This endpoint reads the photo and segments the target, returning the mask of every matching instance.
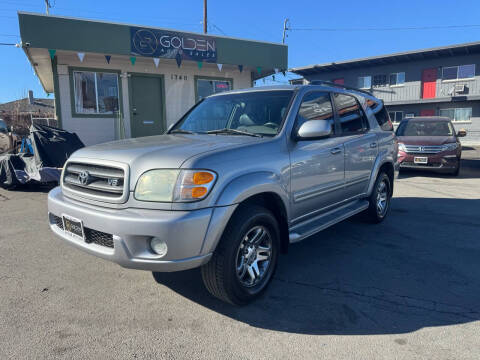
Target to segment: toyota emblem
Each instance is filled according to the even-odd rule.
[[[88,171],[82,171],[78,176],[78,178],[79,182],[83,185],[88,185],[90,181],[90,175]]]

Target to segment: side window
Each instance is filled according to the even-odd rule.
[[[300,106],[298,114],[298,122],[297,126],[301,125],[305,122],[311,120],[325,120],[329,122],[332,129],[332,134],[336,133],[335,132],[333,110],[330,98],[330,94],[326,92],[312,92],[305,95]]]
[[[381,129],[385,131],[393,131],[393,125],[391,121],[390,117],[384,105],[381,103],[376,102],[370,99],[367,99],[367,105],[372,111]]]
[[[340,122],[340,126],[343,134],[351,134],[360,133],[368,129],[368,125],[367,121],[359,104],[355,97],[348,95],[338,93],[334,93],[334,101],[338,114]]]

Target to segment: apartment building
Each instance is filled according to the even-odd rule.
[[[391,119],[396,123],[407,117],[424,116],[446,116],[451,118],[457,130],[461,128],[467,130],[468,134],[463,143],[468,144],[480,144],[480,42],[469,43],[372,57],[293,68],[291,71],[304,77],[305,81],[322,80],[356,87],[367,90],[377,97],[383,99],[389,110]]]

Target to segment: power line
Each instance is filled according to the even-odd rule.
[[[361,27],[355,28],[312,28],[290,27],[285,30],[294,31],[310,31],[333,32],[372,31],[388,31],[423,30],[451,29],[460,29],[480,27],[480,24],[467,24],[465,25],[457,25],[423,26],[399,27],[370,28]]]

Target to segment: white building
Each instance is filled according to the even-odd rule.
[[[252,87],[253,80],[287,69],[287,49],[285,45],[182,32],[172,30],[26,13],[19,13],[19,24],[23,48],[45,90],[55,94],[56,115],[62,128],[68,131],[76,132],[85,144],[89,145],[126,137],[136,137],[159,134],[176,121],[201,98],[216,92]]]

